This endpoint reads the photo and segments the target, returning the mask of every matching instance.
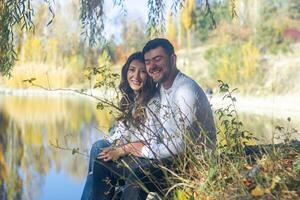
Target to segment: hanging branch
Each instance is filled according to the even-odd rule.
[[[231,14],[232,18],[238,17],[236,10],[236,4],[235,0],[231,0],[230,2],[231,8]]]
[[[47,23],[47,26],[49,26],[53,21],[55,17],[55,14],[53,10],[52,3],[51,3],[52,1],[54,5],[54,0],[44,0],[48,5],[49,12],[50,12],[52,16],[51,20]]]
[[[34,25],[32,19],[34,15],[34,10],[32,6],[32,0],[21,0],[17,1],[7,0],[2,0],[0,3],[0,45],[0,73],[5,76],[10,76],[11,70],[14,64],[17,59],[17,55],[15,50],[13,29],[17,24],[21,25],[22,30],[34,30]],[[50,13],[52,14],[52,18],[48,24],[51,24],[54,17],[54,13],[52,7],[52,0],[44,0],[48,5]]]
[[[185,1],[187,0],[176,0],[172,2],[171,11],[172,15],[176,15],[178,11],[179,10],[184,7]]]
[[[104,0],[81,0],[81,11],[80,18],[82,23],[83,33],[84,34],[86,39],[88,39],[90,46],[94,46],[96,43],[100,43],[104,41],[104,37],[103,33],[104,27],[104,8],[103,10],[104,4]]]
[[[124,5],[125,1],[126,0],[113,0],[114,7],[115,6],[117,6],[121,8],[121,11],[126,13],[125,4]]]
[[[153,36],[157,36],[162,34],[165,30],[164,26],[165,18],[165,8],[166,6],[164,1],[162,0],[148,0],[148,24],[147,22],[148,28],[148,34],[150,37]]]
[[[2,75],[9,76],[12,68],[17,59],[17,55],[15,50],[13,30],[15,25],[21,25],[22,29],[30,30],[34,30],[34,25],[32,20],[34,15],[34,10],[32,6],[32,0],[2,0],[0,3],[0,48],[0,72]],[[91,47],[96,44],[105,44],[104,29],[104,0],[81,0],[81,9],[80,18],[82,23],[83,33],[82,33],[88,41]],[[148,24],[147,22],[148,30],[148,34],[150,37],[162,35],[165,31],[165,25],[166,3],[164,0],[148,0]],[[172,9],[173,13],[182,8],[184,3],[187,0],[172,0]],[[49,11],[52,15],[51,19],[47,24],[47,26],[51,24],[55,16],[53,9],[54,0],[43,0],[48,5]],[[206,7],[215,27],[216,27],[216,23],[208,1],[206,0]],[[119,6],[125,10],[124,7],[125,0],[113,0],[114,5]],[[231,0],[232,7],[235,8],[235,4],[234,0]],[[236,15],[235,9],[233,9],[233,14]]]
[[[216,28],[216,22],[214,18],[214,16],[209,3],[209,0],[205,0],[205,5],[207,9],[207,11],[206,15],[210,15],[210,17],[212,21],[213,27]]]

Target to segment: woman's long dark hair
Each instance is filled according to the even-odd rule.
[[[147,77],[146,82],[137,96],[136,96],[134,92],[130,86],[127,79],[127,73],[130,65],[133,60],[136,60],[142,63],[144,63],[144,57],[142,52],[135,52],[129,56],[127,60],[123,66],[121,72],[121,81],[119,86],[120,92],[121,90],[122,96],[120,102],[120,109],[122,113],[121,119],[135,118],[135,114],[140,111],[140,108],[145,107],[150,99],[155,95],[156,89],[156,85],[150,76],[148,74]],[[133,110],[134,108],[134,112],[133,114]]]

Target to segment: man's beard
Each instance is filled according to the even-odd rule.
[[[168,69],[167,70],[163,75],[160,80],[154,81],[161,84],[168,80],[169,76],[171,75],[172,67],[171,59],[169,59],[168,62]]]

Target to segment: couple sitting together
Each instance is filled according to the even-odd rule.
[[[143,51],[132,54],[127,60],[122,69],[119,88],[123,95],[120,101],[120,106],[123,116],[119,118],[111,136],[106,140],[100,140],[93,145],[90,154],[90,159],[87,179],[81,199],[109,200],[114,198],[116,186],[123,184],[121,198],[131,200],[146,199],[149,192],[156,192],[162,196],[168,185],[166,180],[164,167],[170,169],[178,155],[184,153],[186,146],[192,144],[186,142],[188,137],[197,144],[202,145],[206,151],[210,152],[214,150],[216,141],[216,134],[213,116],[210,105],[205,94],[199,85],[193,80],[179,71],[176,66],[176,56],[172,45],[167,39],[157,38],[149,41],[144,47]]]

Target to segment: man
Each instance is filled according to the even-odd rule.
[[[191,133],[192,138],[201,140],[201,142],[208,151],[212,151],[215,147],[216,137],[214,121],[210,105],[205,94],[199,85],[193,80],[179,71],[176,65],[176,60],[177,58],[174,52],[174,48],[168,40],[161,38],[157,38],[148,42],[143,49],[145,62],[148,74],[152,77],[154,81],[160,85],[161,106],[160,115],[160,120],[164,128],[163,132],[164,144],[168,144],[167,146],[162,144],[152,145],[151,147],[159,157],[167,157],[181,152],[184,148],[184,140],[186,137],[184,130],[186,130]],[[142,150],[145,156],[150,151],[146,146]],[[204,133],[201,138],[198,137],[200,132]]]
[[[152,191],[160,191],[166,186],[163,184],[164,173],[157,164],[158,163],[165,165],[169,167],[172,163],[174,156],[184,152],[188,140],[198,141],[204,148],[210,152],[214,149],[216,141],[215,127],[212,112],[208,100],[200,86],[194,81],[179,71],[176,65],[176,57],[173,46],[168,40],[161,38],[156,38],[148,42],[143,49],[144,56],[147,72],[160,87],[160,98],[161,102],[159,115],[157,116],[163,132],[157,134],[157,140],[152,141],[147,144],[137,142],[125,145],[123,150],[118,149],[119,155],[123,156],[121,163],[126,163],[129,168],[123,167],[112,162],[108,163],[102,161],[95,162],[94,171],[94,181],[93,194],[95,199],[105,199],[103,192],[98,189],[104,187],[103,177],[110,173],[111,177],[117,177],[111,173],[123,175],[126,177],[124,191],[123,189],[122,199],[134,200],[137,199],[146,199],[147,192]],[[113,155],[108,155],[104,153],[98,158],[102,159],[108,156],[113,157]],[[135,156],[125,156],[131,154]],[[111,189],[106,186],[106,190]]]

